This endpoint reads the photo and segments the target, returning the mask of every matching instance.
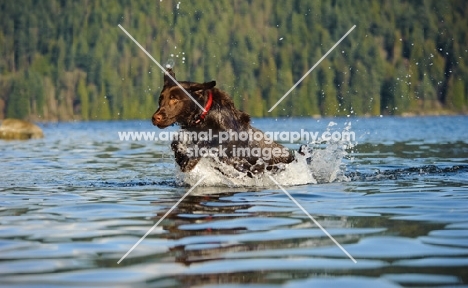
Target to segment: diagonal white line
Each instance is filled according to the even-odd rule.
[[[125,32],[128,37],[148,56],[154,63],[156,63],[159,68],[173,81],[177,84],[179,88],[181,88],[184,93],[197,105],[205,112],[206,112],[205,108],[198,103],[180,84],[177,80],[170,75],[160,64],[131,36],[119,23],[118,27]]]
[[[186,192],[174,206],[163,215],[161,219],[149,229],[147,233],[137,241],[129,251],[123,256],[121,258],[117,263],[118,264],[126,258],[143,240],[166,218],[167,214],[168,215],[190,194],[192,190],[200,184],[207,176],[205,175],[190,189]]]
[[[272,176],[268,175],[271,180],[292,200],[315,224],[336,244],[354,263],[358,263],[357,262],[340,244],[322,227],[319,222],[316,221],[305,209],[302,205],[301,205],[281,186]]]
[[[338,46],[343,39],[347,37],[347,35],[357,26],[355,25],[335,44],[313,67],[312,67],[304,76],[297,81],[297,83],[292,86],[288,92],[278,100],[276,104],[274,104],[270,110],[267,111],[270,112],[282,101],[287,97],[289,93],[293,90],[307,77],[309,73],[311,73],[313,69],[314,69],[320,64],[322,60],[326,58],[331,51]]]

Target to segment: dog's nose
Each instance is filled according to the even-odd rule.
[[[152,118],[152,122],[155,124],[156,124],[161,122],[163,117],[162,116],[161,114],[154,114]]]

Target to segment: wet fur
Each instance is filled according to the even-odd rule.
[[[199,132],[212,130],[212,134],[216,136],[219,132],[232,130],[237,132],[244,131],[261,131],[251,126],[250,121],[250,116],[244,112],[236,109],[232,100],[225,92],[215,87],[216,81],[201,83],[180,81],[181,86],[204,108],[208,98],[208,91],[211,90],[213,102],[211,108],[205,118],[197,123],[203,110],[197,105],[165,74],[164,79],[164,85],[159,98],[159,107],[152,117],[153,124],[162,129],[173,124],[177,124],[186,131]],[[283,150],[284,146],[275,142],[269,143],[261,141],[231,141],[222,143],[228,157],[220,157],[220,161],[233,166],[236,170],[246,173],[250,176],[260,173],[265,170],[280,170],[278,163],[290,163],[295,159],[289,151],[287,156],[273,157],[269,159],[254,156],[244,157],[234,157],[232,150],[241,147],[255,148],[254,147],[274,149],[279,148]],[[208,141],[197,141],[189,143],[177,140],[172,141],[171,147],[175,154],[175,159],[183,173],[192,170],[202,158],[187,154],[186,146],[192,147],[196,144],[199,148],[204,147],[209,148],[213,147],[218,148],[220,144],[218,138],[214,137]],[[175,79],[175,75],[171,68],[166,71]]]

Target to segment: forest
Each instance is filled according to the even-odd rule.
[[[68,1],[64,0],[0,0],[0,118],[18,118],[36,121],[74,121],[132,119],[149,119],[157,107],[159,93],[162,86],[163,71],[117,26],[121,24],[162,66],[172,60],[178,80],[201,81],[217,80],[217,86],[230,94],[238,108],[256,117],[293,117],[460,114],[468,111],[468,2],[431,0],[281,1],[268,0],[256,1],[121,0],[117,1],[99,0]],[[357,27],[271,112],[267,112],[353,25]]]

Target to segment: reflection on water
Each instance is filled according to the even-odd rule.
[[[278,187],[258,188],[232,188],[198,187],[120,264],[116,263],[186,192],[188,188],[176,186],[175,170],[167,143],[118,141],[117,131],[146,130],[154,129],[146,122],[70,123],[45,126],[46,139],[26,142],[0,142],[1,161],[0,166],[0,283],[10,286],[57,286],[81,285],[181,287],[195,285],[212,285],[216,287],[237,283],[289,287],[331,286],[384,287],[444,285],[454,286],[468,283],[468,165],[468,117],[405,118],[354,119],[352,128],[358,137],[358,144],[346,160],[346,175],[350,181],[287,187],[293,197],[358,261],[355,265]],[[292,128],[326,129],[329,120],[287,119],[283,120],[260,119],[254,124],[265,130]]]

